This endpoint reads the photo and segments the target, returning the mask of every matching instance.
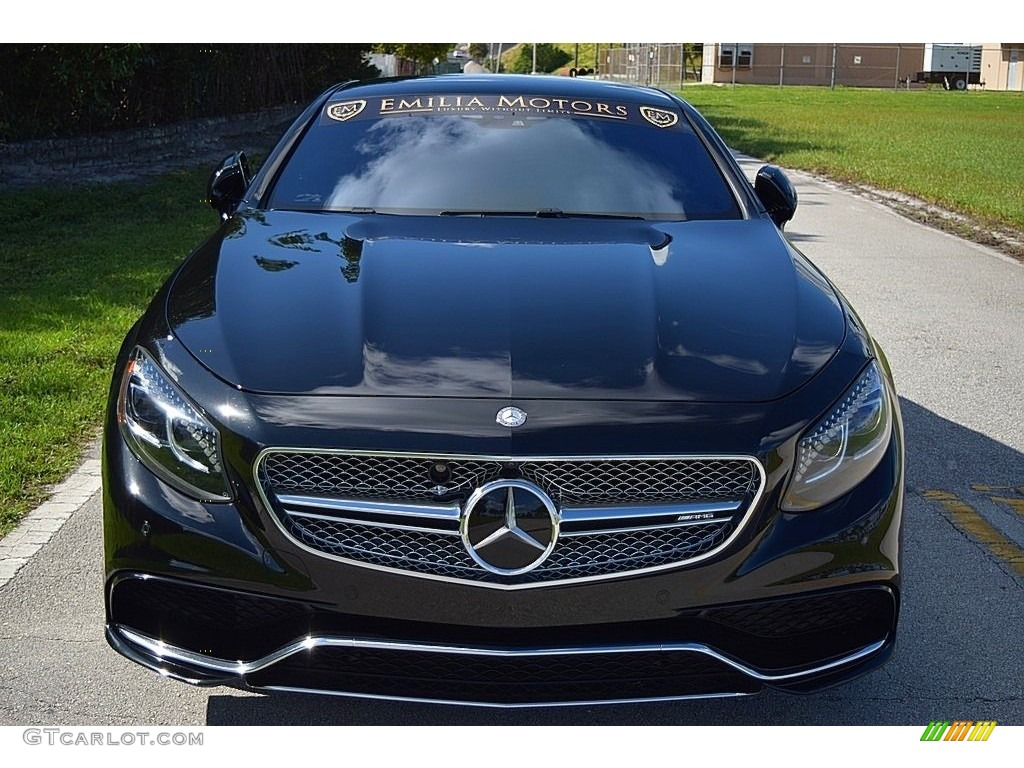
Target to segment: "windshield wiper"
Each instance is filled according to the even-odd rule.
[[[603,213],[577,212],[566,212],[557,208],[542,208],[544,209],[519,211],[513,210],[446,210],[439,212],[440,216],[514,216],[544,218],[590,218],[636,220],[644,220],[644,216]]]
[[[538,215],[537,211],[496,210],[479,210],[468,209],[464,210],[441,210],[438,215],[443,216],[507,216],[534,217]]]
[[[557,217],[607,219],[628,220],[647,220],[644,216],[639,215],[604,213],[578,212],[563,213],[558,211]]]
[[[361,206],[355,206],[351,207],[347,207],[335,208],[335,207],[324,209],[325,212],[338,213],[369,214],[376,214],[377,210],[373,207]]]

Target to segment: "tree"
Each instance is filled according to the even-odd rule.
[[[536,48],[537,71],[549,73],[554,71],[568,63],[573,58],[570,54],[553,44],[547,43],[537,43]],[[526,43],[520,45],[517,54],[509,68],[510,71],[518,73],[529,73],[533,71],[533,44]]]
[[[392,54],[416,62],[418,72],[431,67],[435,59],[445,60],[448,54],[454,47],[454,43],[375,43],[373,49],[377,53]]]
[[[328,86],[343,80],[375,77],[380,73],[364,60],[370,43],[318,44],[89,44],[0,44],[0,143],[25,139],[71,135],[169,123],[199,117],[241,113],[284,104],[302,104]]]

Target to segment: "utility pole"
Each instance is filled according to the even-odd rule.
[[[834,91],[836,84],[836,72],[837,50],[837,44],[833,42],[832,61],[831,72],[830,89]]]
[[[537,74],[537,44],[533,42],[532,47],[532,65],[531,74]]]
[[[579,66],[579,43],[575,43],[574,67],[578,72]]]

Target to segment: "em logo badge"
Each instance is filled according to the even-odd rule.
[[[674,125],[678,122],[678,115],[672,111],[649,106],[639,106],[639,112],[643,118],[656,127],[661,128],[668,128]]]
[[[932,721],[926,728],[920,740],[925,741],[987,741],[998,722],[995,721],[979,721],[975,723],[971,721]]]
[[[335,120],[343,122],[348,120],[359,114],[366,106],[366,100],[353,100],[355,101],[341,102],[331,104],[327,107],[326,112],[327,116]]]

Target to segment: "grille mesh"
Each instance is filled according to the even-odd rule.
[[[287,518],[287,525],[296,537],[315,549],[339,556],[379,565],[406,569],[434,575],[484,579],[489,574],[478,567],[468,554],[459,536],[420,532],[305,518]]]
[[[717,608],[705,611],[703,615],[707,618],[751,634],[766,638],[795,636],[804,633],[825,630],[836,632],[837,628],[870,624],[876,617],[885,612],[883,606],[889,604],[890,596],[880,591],[853,591],[780,601],[776,601]]]
[[[599,534],[562,538],[546,561],[534,570],[518,576],[500,578],[501,583],[526,583],[614,574],[691,559],[707,552],[722,543],[733,529],[732,523],[716,523],[683,528],[666,528],[615,534]],[[480,568],[470,557],[458,536],[392,529],[307,518],[287,518],[286,525],[296,538],[315,549],[349,559],[439,576],[446,576],[477,581],[498,581],[496,575]]]
[[[666,522],[663,527],[568,536],[563,533],[547,560],[530,572],[514,576],[497,575],[480,567],[469,555],[460,537],[449,533],[391,528],[370,519],[363,522],[290,515],[275,504],[275,513],[292,536],[317,551],[354,561],[427,575],[489,583],[524,584],[620,574],[652,567],[684,563],[714,550],[729,538],[759,488],[760,476],[752,459],[677,459],[537,460],[511,461],[312,453],[270,452],[259,465],[259,478],[270,499],[285,494],[390,501],[435,502],[440,498],[465,500],[476,487],[499,478],[517,477],[536,483],[558,506],[643,505],[683,502],[738,500],[745,505],[727,520],[673,527]],[[443,462],[449,473],[443,489],[431,476],[431,466]],[[610,528],[629,528],[628,521],[618,517]]]
[[[723,542],[735,527],[729,522],[678,528],[653,529],[612,534],[597,534],[562,539],[549,558],[535,571],[528,575],[539,573],[548,578],[567,578],[616,573],[689,560],[711,550]]]
[[[397,456],[369,456],[317,453],[281,453],[269,453],[262,463],[261,470],[276,493],[319,494],[388,500],[435,501],[439,495],[432,490],[440,484],[430,478],[430,468],[436,462],[432,459]],[[497,461],[461,460],[456,462],[445,462],[452,476],[444,484],[449,490],[470,492],[473,488],[497,478],[503,467]]]
[[[758,477],[751,462],[744,460],[618,460],[614,461],[564,461],[524,462],[521,466],[522,475],[543,488],[556,503],[583,504],[678,501],[743,497],[756,485]]]

